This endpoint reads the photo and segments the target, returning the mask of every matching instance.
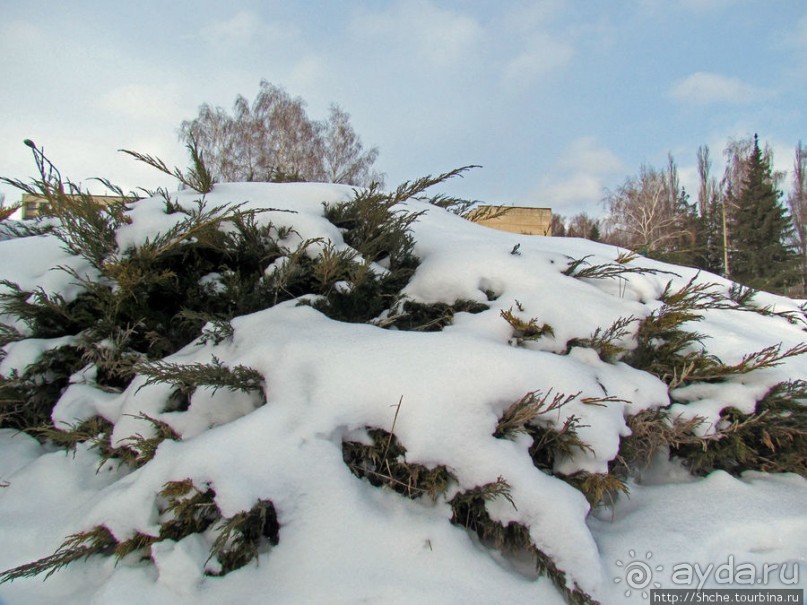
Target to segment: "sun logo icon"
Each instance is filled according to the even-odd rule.
[[[623,594],[627,597],[631,597],[633,590],[641,590],[642,597],[645,599],[649,598],[649,593],[646,589],[652,584],[654,588],[661,588],[661,584],[653,580],[653,573],[663,571],[663,565],[651,566],[652,552],[647,551],[643,560],[636,558],[636,551],[632,549],[627,552],[631,560],[627,562],[619,560],[615,561],[616,566],[624,569],[622,576],[615,576],[614,581],[617,585],[624,580],[627,588]]]

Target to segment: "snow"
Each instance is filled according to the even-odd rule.
[[[592,350],[566,345],[624,317],[644,317],[654,310],[668,281],[681,288],[697,272],[640,258],[631,264],[661,271],[608,280],[576,279],[563,274],[570,260],[590,256],[590,264],[612,263],[620,250],[584,240],[522,236],[489,230],[422,202],[408,201],[405,210],[426,212],[413,226],[420,266],[403,293],[420,303],[474,300],[491,306],[481,314],[457,313],[453,324],[435,333],[406,332],[335,321],[293,300],[233,321],[234,337],[219,344],[193,342],[165,360],[177,363],[209,363],[214,356],[230,368],[240,364],[257,370],[265,379],[266,404],[254,394],[199,388],[186,411],[163,413],[171,388],[138,378],[122,393],[102,392],[76,375],[52,413],[57,426],[76,423],[99,414],[114,424],[113,445],[154,429],[141,413],[168,423],[183,439],[163,442],[153,460],[136,471],[101,460],[84,444],[68,454],[6,429],[0,437],[0,571],[52,554],[67,535],[103,524],[121,541],[136,533],[158,534],[158,493],[167,482],[191,478],[196,486],[214,486],[216,503],[225,518],[250,509],[259,500],[271,499],[278,513],[281,540],[252,563],[219,579],[204,574],[211,542],[197,533],[176,542],[164,540],[151,547],[152,563],[94,557],[72,564],[43,583],[38,577],[0,585],[0,600],[8,605],[50,603],[204,603],[272,601],[282,603],[455,603],[564,602],[548,578],[537,578],[448,521],[452,513],[445,498],[410,500],[356,478],[342,460],[341,441],[359,439],[365,426],[392,430],[407,450],[406,462],[446,466],[457,479],[452,493],[506,478],[515,507],[502,497],[488,505],[493,519],[528,525],[533,540],[573,582],[603,603],[640,602],[640,591],[626,598],[616,562],[634,551],[669,570],[678,562],[721,565],[729,555],[748,563],[792,562],[806,578],[807,481],[797,476],[748,473],[736,479],[720,471],[696,480],[673,462],[660,462],[630,485],[631,496],[593,513],[580,491],[532,466],[528,439],[497,439],[491,436],[504,409],[530,391],[581,395],[547,418],[560,427],[571,413],[581,419],[579,437],[593,448],[556,464],[556,472],[606,472],[627,429],[626,416],[672,403],[665,383],[624,363],[606,363]],[[324,218],[322,203],[349,199],[351,188],[318,184],[219,184],[206,198],[207,208],[244,202],[246,208],[275,208],[258,216],[278,227],[290,227],[289,248],[316,237],[344,249],[342,232]],[[731,310],[711,310],[692,328],[706,335],[705,348],[728,363],[738,363],[743,354],[782,342],[786,348],[804,341],[804,330],[784,319]],[[0,277],[71,298],[80,291],[59,264],[90,272],[82,260],[68,255],[53,236],[41,236],[0,241]],[[774,369],[757,371],[722,383],[693,385],[675,390],[674,413],[705,416],[713,426],[726,404],[748,412],[769,387],[783,379],[807,377],[807,360],[796,356]],[[130,223],[117,232],[120,248],[141,246],[186,217],[184,213],[166,214],[161,197],[134,203]],[[28,339],[6,346],[0,373],[21,372],[45,350],[63,343]],[[501,312],[510,310],[523,320],[551,324],[554,333],[517,347]],[[779,311],[799,309],[792,301],[766,294],[759,299]],[[183,192],[172,196],[186,209],[196,208],[197,193]],[[704,274],[697,278],[727,290],[728,281]],[[614,399],[602,405],[586,405],[586,397]]]
[[[665,588],[706,588],[749,587],[741,582],[737,584],[720,582],[727,574],[717,574],[717,569],[732,560],[738,565],[753,565],[757,571],[755,579],[761,577],[766,564],[784,566],[784,583],[780,579],[780,568],[770,575],[767,588],[803,588],[807,570],[804,545],[807,534],[807,520],[804,513],[804,503],[807,499],[807,481],[794,474],[777,475],[748,472],[739,480],[722,471],[716,471],[705,478],[685,483],[631,486],[631,499],[620,503],[613,511],[605,511],[590,518],[589,524],[597,540],[610,579],[624,578],[624,571],[615,563],[620,560],[626,565],[631,558],[649,562],[654,570],[653,577]],[[625,598],[626,583],[610,581],[604,584],[603,603],[647,603],[640,591],[633,591],[631,598]],[[693,568],[693,583],[685,582],[687,565],[694,567],[698,564],[705,581],[699,581],[697,572]],[[794,584],[787,581],[794,577],[800,580]],[[673,575],[677,565],[680,574]]]
[[[4,348],[6,355],[0,362],[0,376],[7,377],[16,369],[21,376],[29,366],[37,361],[43,352],[74,343],[76,338],[69,336],[50,339],[42,339],[32,338],[10,343]]]

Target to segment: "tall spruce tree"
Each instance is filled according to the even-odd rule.
[[[695,262],[695,266],[717,274],[724,274],[723,249],[722,216],[725,209],[717,191],[713,191],[709,200],[704,206],[702,214],[698,217],[697,246],[698,253]]]
[[[697,166],[699,181],[697,204],[697,216],[694,220],[695,228],[695,251],[693,262],[695,266],[714,273],[725,274],[723,259],[723,214],[724,210],[722,193],[715,177],[711,175],[712,164],[709,147],[705,145],[699,147],[697,151]]]
[[[781,192],[775,186],[769,158],[765,158],[759,146],[758,138],[755,134],[753,149],[748,160],[747,172],[732,215],[731,278],[756,289],[779,290],[786,287],[793,277],[795,254],[787,244],[792,226],[785,209],[780,203]]]

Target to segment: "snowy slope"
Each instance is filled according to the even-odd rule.
[[[747,473],[738,479],[722,471],[697,479],[676,463],[663,461],[630,482],[631,495],[593,512],[579,490],[533,466],[527,436],[499,440],[492,435],[505,409],[530,391],[581,394],[552,417],[559,427],[570,414],[580,418],[579,438],[592,447],[556,463],[556,473],[606,473],[628,431],[626,416],[672,404],[666,383],[622,362],[607,363],[592,349],[566,346],[623,317],[644,317],[659,307],[664,287],[683,288],[697,272],[638,258],[630,265],[655,270],[608,279],[579,279],[563,274],[572,259],[586,258],[591,265],[613,263],[620,250],[584,240],[522,236],[489,230],[414,199],[401,209],[426,212],[412,225],[420,265],[403,292],[410,300],[426,303],[472,300],[490,306],[480,313],[457,313],[452,324],[437,332],[415,332],[339,322],[294,299],[233,321],[233,336],[217,344],[193,342],[166,360],[176,363],[208,363],[214,356],[230,368],[242,365],[257,370],[265,381],[265,405],[246,392],[197,390],[187,412],[162,412],[171,388],[139,377],[121,393],[104,392],[77,375],[55,408],[52,420],[61,427],[98,415],[114,423],[113,445],[150,429],[141,412],[168,423],[183,439],[163,441],[154,459],[135,471],[112,459],[99,467],[99,454],[86,443],[69,453],[7,429],[0,437],[0,571],[52,554],[68,535],[103,525],[121,542],[136,533],[159,533],[159,491],[169,482],[190,479],[215,490],[215,502],[225,519],[252,508],[260,500],[271,500],[279,516],[279,544],[263,549],[257,560],[220,578],[204,574],[212,537],[200,533],[151,545],[151,560],[94,556],[70,565],[47,579],[20,579],[0,585],[0,598],[5,605],[52,603],[458,603],[565,602],[553,583],[485,546],[466,530],[449,523],[451,494],[505,479],[511,495],[487,503],[493,520],[527,525],[533,543],[567,574],[567,581],[603,603],[644,602],[640,589],[625,597],[624,564],[651,552],[656,582],[671,588],[669,569],[681,562],[720,565],[731,555],[739,562],[788,564],[787,577],[807,578],[806,480],[797,475]],[[343,233],[324,218],[322,202],[350,199],[350,188],[327,185],[221,184],[206,196],[209,205],[246,202],[245,208],[286,208],[296,213],[268,212],[260,218],[295,228],[290,240],[323,238],[344,250]],[[366,441],[366,426],[391,430],[406,449],[406,463],[446,467],[457,480],[444,497],[409,499],[354,476],[343,460],[342,441]],[[738,364],[747,353],[780,343],[787,349],[805,341],[804,326],[781,317],[713,308],[697,326],[708,352],[728,364]],[[721,382],[684,387],[676,398],[675,413],[706,418],[702,431],[715,431],[721,408],[731,405],[752,413],[755,402],[779,381],[807,378],[807,355]],[[0,277],[72,298],[80,291],[60,264],[92,276],[94,268],[66,253],[52,235],[0,241]],[[121,248],[138,245],[175,222],[157,198],[136,202],[117,238]],[[62,343],[27,340],[7,344],[0,375],[23,370],[44,350]],[[552,333],[517,347],[512,327],[501,315],[509,310],[552,326]],[[801,312],[795,302],[761,293],[756,301],[779,311]],[[730,283],[705,273],[695,278],[727,293]],[[587,405],[584,398],[612,398],[604,405]],[[178,193],[180,203],[191,203],[198,194]]]

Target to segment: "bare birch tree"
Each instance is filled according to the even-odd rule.
[[[566,223],[566,219],[564,215],[558,214],[553,212],[551,216],[550,228],[550,232],[552,236],[557,237],[563,237],[567,236]]]
[[[590,239],[594,239],[593,235],[598,231],[598,220],[591,217],[585,212],[581,212],[574,216],[569,220],[566,235],[570,237],[576,237]]]
[[[678,203],[682,195],[679,184],[675,163],[670,156],[667,169],[661,171],[647,165],[642,165],[638,176],[629,177],[617,190],[607,192],[604,201],[609,212],[608,225],[609,241],[633,249],[649,253],[669,251],[682,237],[687,237],[689,233],[685,218],[680,211]]]
[[[698,201],[698,210],[700,215],[703,216],[708,212],[709,205],[718,186],[715,177],[711,175],[712,162],[710,156],[710,150],[708,146],[704,145],[699,147],[697,151],[697,168],[699,180]]]
[[[312,121],[306,113],[304,101],[299,97],[293,98],[285,90],[266,81],[262,81],[256,99],[251,103],[241,95],[236,96],[232,116],[220,107],[201,106],[197,117],[180,125],[180,139],[187,141],[194,139],[215,177],[221,181],[253,181],[296,180],[336,182],[362,186],[380,180],[380,176],[371,169],[378,156],[377,147],[366,151],[349,121],[349,114],[333,105],[328,121]]]
[[[350,115],[336,105],[331,105],[330,114],[323,133],[324,140],[323,163],[326,180],[333,183],[365,184],[382,181],[382,176],[372,170],[372,166],[376,160],[379,154],[377,146],[365,151],[362,142],[350,124]]]
[[[807,150],[800,140],[795,150],[792,178],[792,187],[787,199],[793,226],[793,244],[800,255],[803,279],[803,286],[807,291]]]

